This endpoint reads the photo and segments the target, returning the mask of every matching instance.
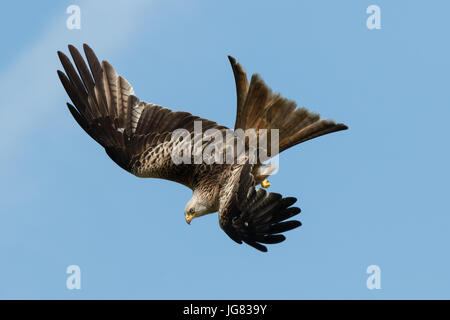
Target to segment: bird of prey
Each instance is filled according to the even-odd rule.
[[[187,186],[194,192],[184,211],[186,222],[190,223],[192,219],[211,213],[218,212],[220,226],[230,238],[240,244],[245,243],[263,252],[267,251],[265,244],[275,244],[285,240],[283,233],[302,225],[298,220],[287,220],[301,212],[299,208],[293,206],[297,199],[264,190],[270,185],[266,178],[274,171],[259,161],[252,163],[247,160],[240,163],[215,163],[209,164],[175,163],[170,154],[179,142],[171,138],[172,132],[181,128],[193,133],[196,122],[200,122],[202,132],[212,128],[223,132],[229,129],[214,122],[183,111],[174,111],[155,104],[141,101],[136,97],[133,88],[126,79],[116,73],[112,66],[106,61],[99,62],[93,50],[86,43],[83,47],[87,62],[73,45],[68,46],[74,65],[64,53],[57,51],[65,73],[58,69],[58,75],[72,103],[67,105],[71,114],[88,135],[104,147],[109,157],[123,169],[139,177],[167,179]],[[236,82],[237,110],[234,129],[254,129],[259,136],[263,129],[278,129],[279,152],[310,139],[333,132],[347,129],[346,125],[323,119],[303,108],[297,108],[296,103],[272,92],[259,75],[254,73],[249,84],[244,68],[232,57],[228,56]]]

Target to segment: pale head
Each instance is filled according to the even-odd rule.
[[[192,198],[187,202],[184,213],[186,221],[189,225],[193,219],[213,212],[217,211],[210,203],[209,199],[203,194],[194,191]]]

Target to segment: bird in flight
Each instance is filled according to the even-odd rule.
[[[174,111],[155,104],[141,101],[136,97],[133,88],[126,79],[119,75],[107,61],[100,62],[91,48],[86,43],[83,47],[87,62],[73,45],[68,46],[73,62],[62,52],[57,52],[65,72],[58,70],[58,75],[72,103],[67,103],[70,113],[87,134],[105,148],[106,153],[120,167],[138,177],[167,179],[184,185],[194,191],[184,210],[185,221],[190,224],[192,219],[211,213],[218,212],[220,226],[230,238],[240,244],[245,243],[261,251],[267,251],[265,244],[275,244],[285,240],[283,233],[301,226],[300,221],[288,219],[300,213],[300,208],[293,206],[297,199],[266,191],[270,184],[267,180],[274,168],[260,161],[249,161],[249,151],[244,151],[243,161],[208,163],[178,163],[173,160],[173,152],[182,145],[182,139],[173,139],[173,133],[180,129],[193,135],[199,126],[202,134],[213,128],[223,134],[231,130],[214,122],[183,111]],[[236,82],[237,110],[234,130],[253,130],[259,138],[268,130],[277,129],[278,151],[269,155],[271,157],[297,144],[325,134],[347,129],[346,125],[329,120],[321,119],[319,115],[302,108],[297,108],[296,103],[272,92],[259,75],[254,73],[249,84],[244,68],[232,57],[228,56]],[[210,142],[201,141],[203,147]],[[244,138],[246,147],[249,143],[248,139]],[[256,149],[263,150],[258,144]]]

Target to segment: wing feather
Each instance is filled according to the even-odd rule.
[[[187,172],[193,170],[192,166],[186,165],[181,168],[176,168],[176,176],[172,171],[174,165],[169,156],[173,144],[170,140],[172,132],[177,129],[185,129],[192,133],[195,120],[201,121],[203,131],[209,128],[226,129],[215,122],[192,115],[187,112],[177,112],[151,103],[141,102],[134,94],[134,90],[127,80],[116,73],[113,67],[106,61],[99,62],[93,50],[86,43],[83,47],[87,62],[83,58],[80,52],[73,46],[69,44],[69,51],[74,63],[63,53],[57,52],[65,72],[58,70],[58,75],[67,93],[73,104],[67,104],[70,112],[77,122],[91,137],[105,148],[107,154],[122,168],[136,175],[146,177],[156,177],[176,181],[189,186]]]
[[[255,189],[255,181],[252,174],[252,167],[249,163],[233,168],[229,178],[220,196],[219,223],[221,227],[227,234],[232,239],[238,243],[245,243],[261,251],[267,251],[267,247],[262,244],[273,244],[281,242],[285,240],[285,236],[280,234],[301,226],[300,222],[296,220],[286,220],[300,213],[299,207],[291,207],[297,200],[291,197],[283,198],[279,193],[268,193],[263,189]]]

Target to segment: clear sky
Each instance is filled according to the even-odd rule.
[[[1,5],[0,21],[2,48],[0,52],[0,117],[2,124],[0,170],[0,298],[86,299],[97,298],[201,299],[242,298],[288,299],[315,298],[387,299],[396,298],[450,298],[450,242],[448,121],[450,114],[450,45],[448,41],[450,2],[442,0],[252,1],[72,1],[51,2],[16,1]],[[279,172],[271,178],[271,191],[298,198],[303,226],[288,233],[284,244],[270,246],[267,254],[236,244],[219,228],[217,214],[194,220],[188,227],[182,211],[192,192],[183,186],[161,180],[139,179],[117,167],[97,144],[80,129],[64,105],[68,99],[55,73],[60,66],[55,51],[67,51],[68,42],[80,47],[86,41],[101,59],[107,59],[133,86],[140,99],[202,116],[233,127],[235,114],[235,88],[227,53],[236,57],[250,74],[258,72],[275,91],[328,118],[348,124],[350,130],[315,139],[282,153]],[[81,290],[66,289],[66,267],[77,264],[81,270]],[[74,3],[81,8],[81,30],[68,30],[66,8]],[[381,290],[369,290],[366,286],[367,266],[378,265],[381,271]],[[368,30],[366,7],[375,4],[381,8],[381,30]]]

